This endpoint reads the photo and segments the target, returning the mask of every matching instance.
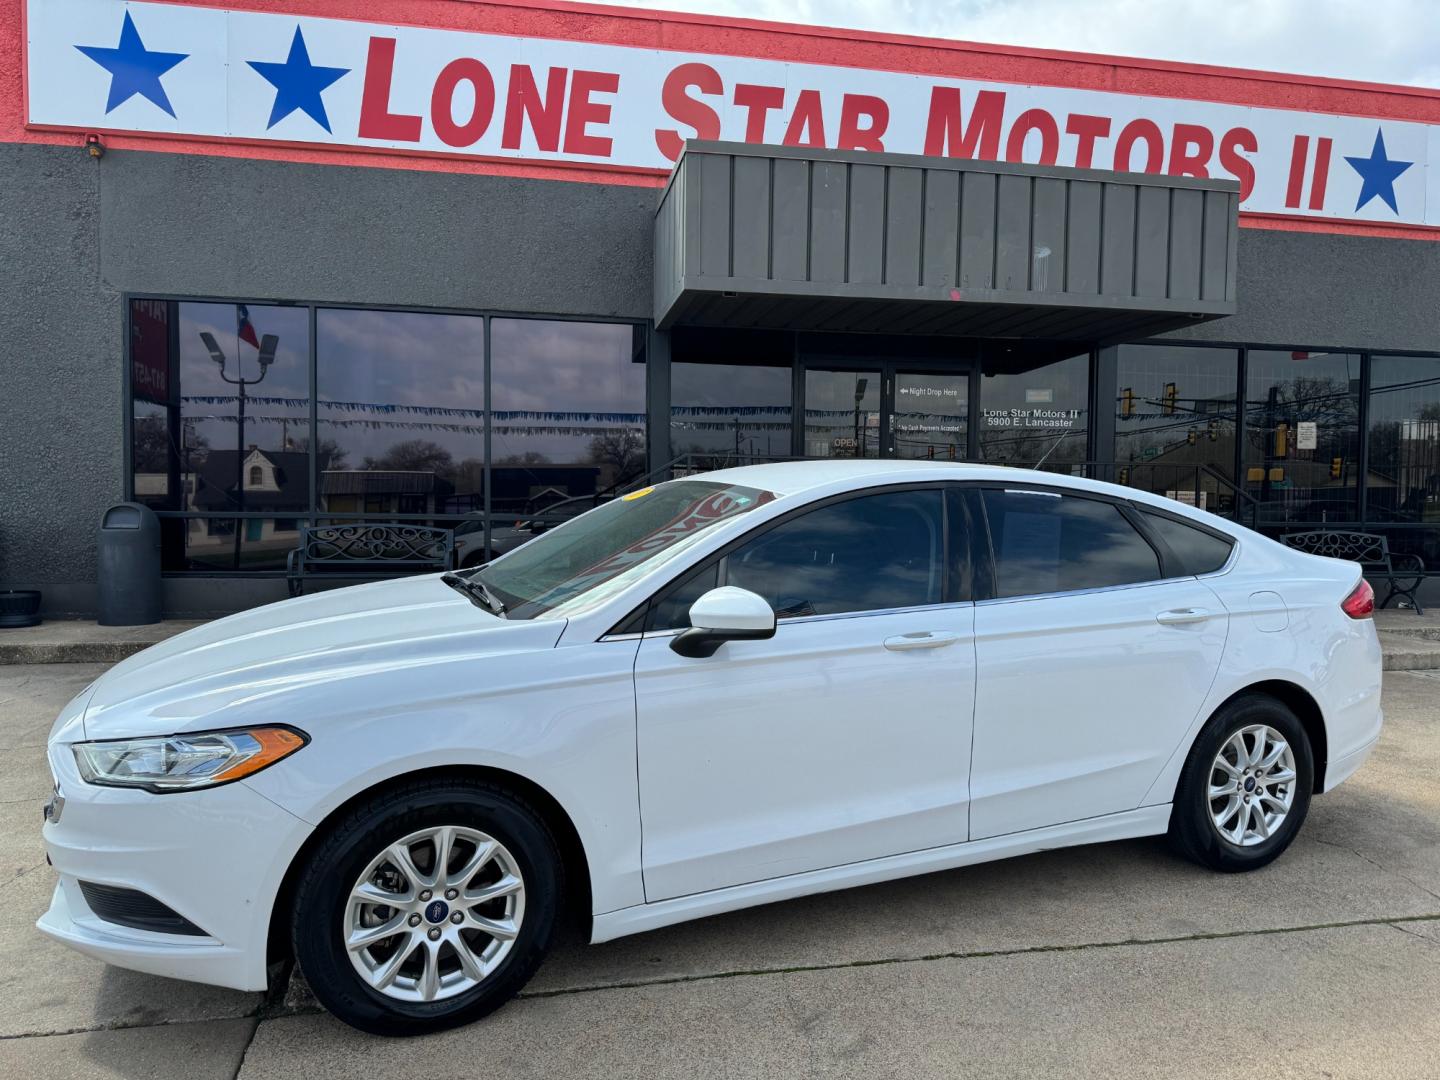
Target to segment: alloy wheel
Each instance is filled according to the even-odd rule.
[[[352,887],[346,905],[342,931],[347,956],[365,983],[387,997],[406,1002],[430,1002],[454,997],[476,987],[495,971],[510,953],[524,918],[525,883],[515,858],[499,840],[473,828],[447,825],[416,831],[387,846],[375,856]]]
[[[1209,778],[1208,801],[1211,820],[1219,834],[1230,843],[1244,847],[1259,845],[1274,835],[1288,817],[1295,798],[1296,768],[1293,750],[1283,735],[1271,726],[1261,724],[1242,727],[1230,735],[1222,745],[1212,765]]]

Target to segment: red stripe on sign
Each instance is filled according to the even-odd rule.
[[[1311,210],[1321,211],[1324,207],[1333,140],[1327,136],[1317,139],[1316,159],[1313,172],[1310,196],[1308,205]]]
[[[1301,202],[1304,168],[1308,155],[1309,137],[1304,135],[1297,135],[1294,139],[1284,206],[1288,208],[1298,208]]]
[[[1394,239],[1412,239],[1440,242],[1440,226],[1416,225],[1378,221],[1357,221],[1313,214],[1294,215],[1240,211],[1238,224],[1243,228],[1352,235]]]

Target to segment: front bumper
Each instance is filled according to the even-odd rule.
[[[35,924],[43,934],[88,956],[116,966],[161,976],[247,990],[265,990],[264,941],[260,943],[261,965],[257,974],[249,949],[224,945],[212,938],[183,937],[133,930],[100,920],[86,907],[76,879],[63,874],[55,889],[50,907]]]
[[[153,974],[246,990],[266,989],[266,958],[271,912],[285,872],[313,827],[239,782],[207,790],[160,795],[84,784],[75,771],[67,745],[57,744],[50,761],[66,801],[59,821],[46,821],[43,833],[47,853],[60,877],[50,907],[36,924],[41,933],[104,962]],[[85,902],[79,881],[140,890],[204,930],[202,937],[134,929],[100,919]]]

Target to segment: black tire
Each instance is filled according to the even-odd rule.
[[[1272,697],[1249,693],[1225,704],[1211,717],[1194,742],[1180,777],[1170,819],[1169,838],[1173,847],[1186,858],[1220,872],[1252,871],[1270,863],[1286,850],[1298,832],[1308,811],[1314,779],[1313,751],[1303,725],[1288,707]],[[1295,765],[1293,801],[1287,815],[1269,838],[1245,847],[1222,835],[1212,816],[1208,795],[1213,764],[1221,749],[1234,733],[1246,726],[1264,724],[1280,733],[1291,747]]]
[[[548,951],[561,902],[563,869],[558,847],[542,816],[517,795],[493,785],[441,778],[416,780],[390,789],[346,812],[312,851],[298,878],[292,917],[293,955],[316,997],[336,1017],[358,1029],[378,1035],[403,1036],[423,1034],[466,1024],[489,1014],[514,996],[532,976]],[[444,824],[474,828],[501,842],[515,860],[524,884],[525,906],[518,933],[508,955],[479,984],[456,996],[428,1002],[402,1002],[373,989],[355,970],[343,941],[346,909],[351,888],[370,863],[385,847],[412,833]]]

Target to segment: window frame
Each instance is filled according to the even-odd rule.
[[[844,492],[808,502],[753,527],[694,564],[681,570],[655,589],[602,636],[602,640],[634,636],[657,637],[674,636],[687,627],[647,629],[651,608],[697,577],[718,566],[717,587],[725,583],[725,562],[733,552],[779,527],[811,512],[871,496],[914,491],[938,491],[941,495],[941,599],[939,603],[778,618],[776,627],[973,603],[973,556],[967,559],[965,567],[957,567],[956,529],[962,523],[966,553],[973,551],[974,532],[966,508],[954,506],[961,501],[950,494],[958,485],[953,481],[936,480],[883,485]]]
[[[318,311],[333,310],[476,317],[482,320],[486,423],[484,439],[486,475],[492,466],[490,410],[491,320],[498,319],[628,325],[645,339],[645,366],[656,361],[653,323],[651,319],[600,314],[524,312],[495,308],[473,308],[277,298],[254,295],[222,295],[141,291],[124,291],[120,294],[122,351],[122,489],[124,501],[136,501],[134,465],[135,412],[132,347],[132,307],[137,300],[173,304],[215,304],[306,309],[307,315],[309,398],[308,439],[310,503],[292,517],[303,526],[375,520],[377,513],[321,510],[318,501],[318,429],[319,420],[317,335]],[[284,568],[254,570],[242,568],[163,570],[164,578],[217,578],[274,579],[287,576]],[[157,518],[187,522],[226,519],[242,520],[251,518],[272,519],[273,511],[195,511],[154,509]],[[458,523],[477,511],[451,513],[380,513],[385,522],[426,522],[453,519]],[[647,466],[654,445],[650,422],[646,426]],[[491,486],[487,481],[486,541],[494,521],[487,502]],[[643,411],[650,419],[649,374]]]

